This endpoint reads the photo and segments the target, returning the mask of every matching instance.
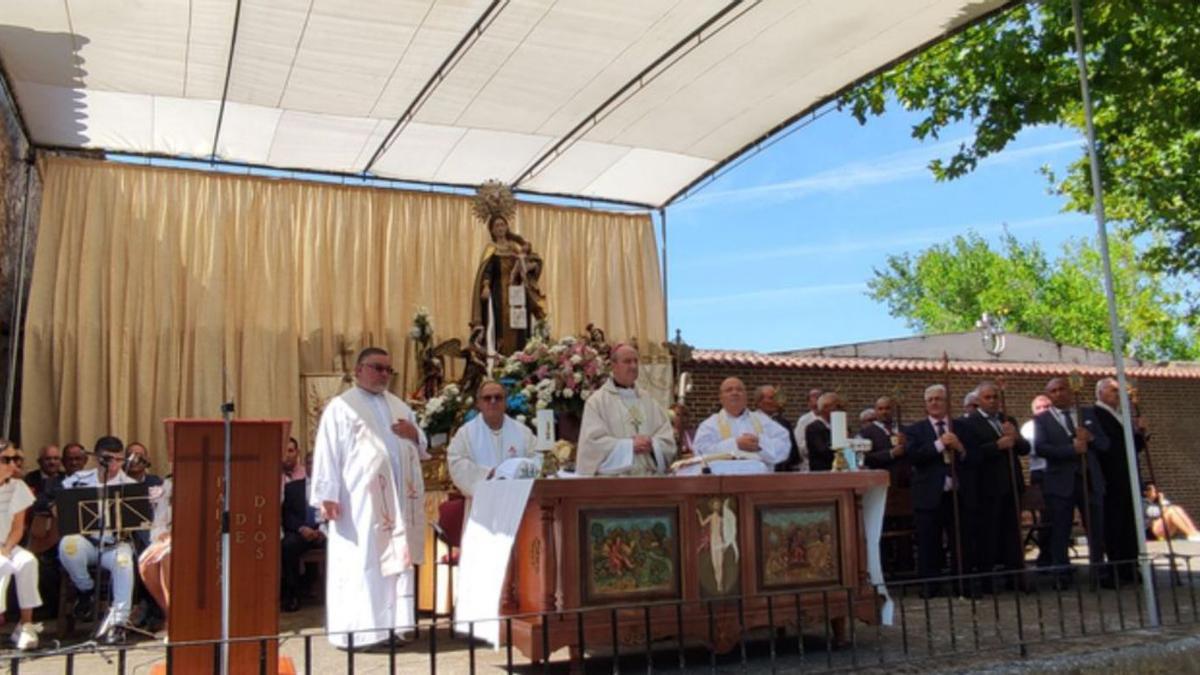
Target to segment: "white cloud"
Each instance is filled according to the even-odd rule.
[[[809,244],[779,248],[771,248],[711,257],[692,257],[671,263],[674,270],[708,267],[719,265],[735,265],[794,259],[801,260],[814,256],[829,257],[838,254],[847,254],[878,250],[899,251],[916,246],[946,241],[972,230],[981,235],[997,234],[1005,228],[1014,233],[1025,230],[1037,230],[1079,224],[1088,216],[1071,213],[1050,216],[1011,222],[1000,222],[933,227],[911,231],[889,237],[863,237],[832,242],[825,244]]]
[[[895,153],[868,160],[849,163],[804,177],[785,181],[723,191],[703,192],[681,203],[678,208],[689,208],[750,201],[761,203],[766,200],[775,203],[791,201],[815,194],[853,191],[865,187],[897,182],[913,178],[930,175],[928,165],[934,159],[956,151],[964,143],[971,142],[969,136],[929,146]],[[1081,140],[1067,140],[1007,150],[982,160],[983,167],[1008,164],[1034,157],[1051,154],[1067,148],[1081,148]]]

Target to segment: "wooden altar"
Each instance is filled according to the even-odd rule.
[[[563,647],[578,648],[581,635],[587,648],[611,645],[615,636],[622,647],[678,636],[681,627],[687,642],[711,643],[721,653],[737,645],[741,624],[747,630],[770,625],[794,627],[801,612],[805,622],[852,616],[869,623],[876,620],[879,601],[868,579],[861,500],[869,490],[888,485],[887,471],[855,472],[729,476],[564,479],[540,480],[534,485],[515,541],[501,614],[512,617],[512,644],[535,662],[543,658],[543,641],[551,653]],[[540,612],[563,612],[543,619]],[[641,603],[651,607],[618,608]]]

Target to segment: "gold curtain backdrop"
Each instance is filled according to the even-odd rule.
[[[390,350],[399,373],[393,392],[412,391],[418,378],[409,331],[412,314],[420,304],[429,308],[438,340],[467,337],[472,279],[488,237],[485,227],[472,217],[469,197],[293,181],[57,157],[41,161],[45,185],[25,334],[22,427],[25,447],[79,440],[89,447],[99,435],[111,433],[150,444],[157,468],[165,466],[164,417],[217,418],[226,386],[233,394],[239,419],[286,417],[298,422],[302,418],[301,374],[341,369],[339,350],[377,344]],[[546,260],[542,280],[554,337],[581,332],[589,321],[605,329],[611,341],[638,337],[644,346],[665,340],[661,276],[650,216],[521,203],[512,225]]]

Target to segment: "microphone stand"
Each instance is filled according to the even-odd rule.
[[[221,673],[225,675],[229,674],[229,652],[230,624],[231,546],[230,509],[231,491],[230,487],[232,454],[232,418],[235,407],[232,397],[220,405],[223,419],[224,443],[221,519],[221,595],[222,599],[221,610]]]
[[[97,571],[96,590],[99,585],[98,580],[103,564],[103,558],[105,551],[105,541],[109,509],[107,490],[107,484],[109,480],[108,471],[111,464],[111,459],[105,459],[97,454],[97,474],[101,498],[100,519],[100,535],[98,540]],[[92,620],[98,624],[93,638],[99,639],[109,630],[108,621],[99,622],[99,602],[94,602]],[[115,599],[115,584],[110,583],[110,600],[109,604],[110,610]]]

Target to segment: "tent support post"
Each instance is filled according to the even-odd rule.
[[[1104,281],[1112,342],[1112,351],[1120,391],[1121,415],[1128,466],[1128,478],[1133,497],[1132,504],[1135,518],[1143,593],[1151,627],[1159,624],[1157,607],[1151,579],[1152,567],[1148,558],[1144,537],[1139,535],[1146,531],[1139,498],[1141,491],[1137,475],[1137,461],[1123,352],[1124,338],[1118,317],[1108,240],[1099,162],[1096,150],[1095,132],[1085,56],[1080,0],[1072,0],[1072,7],[1077,61],[1084,113],[1098,242],[1103,263]]]

